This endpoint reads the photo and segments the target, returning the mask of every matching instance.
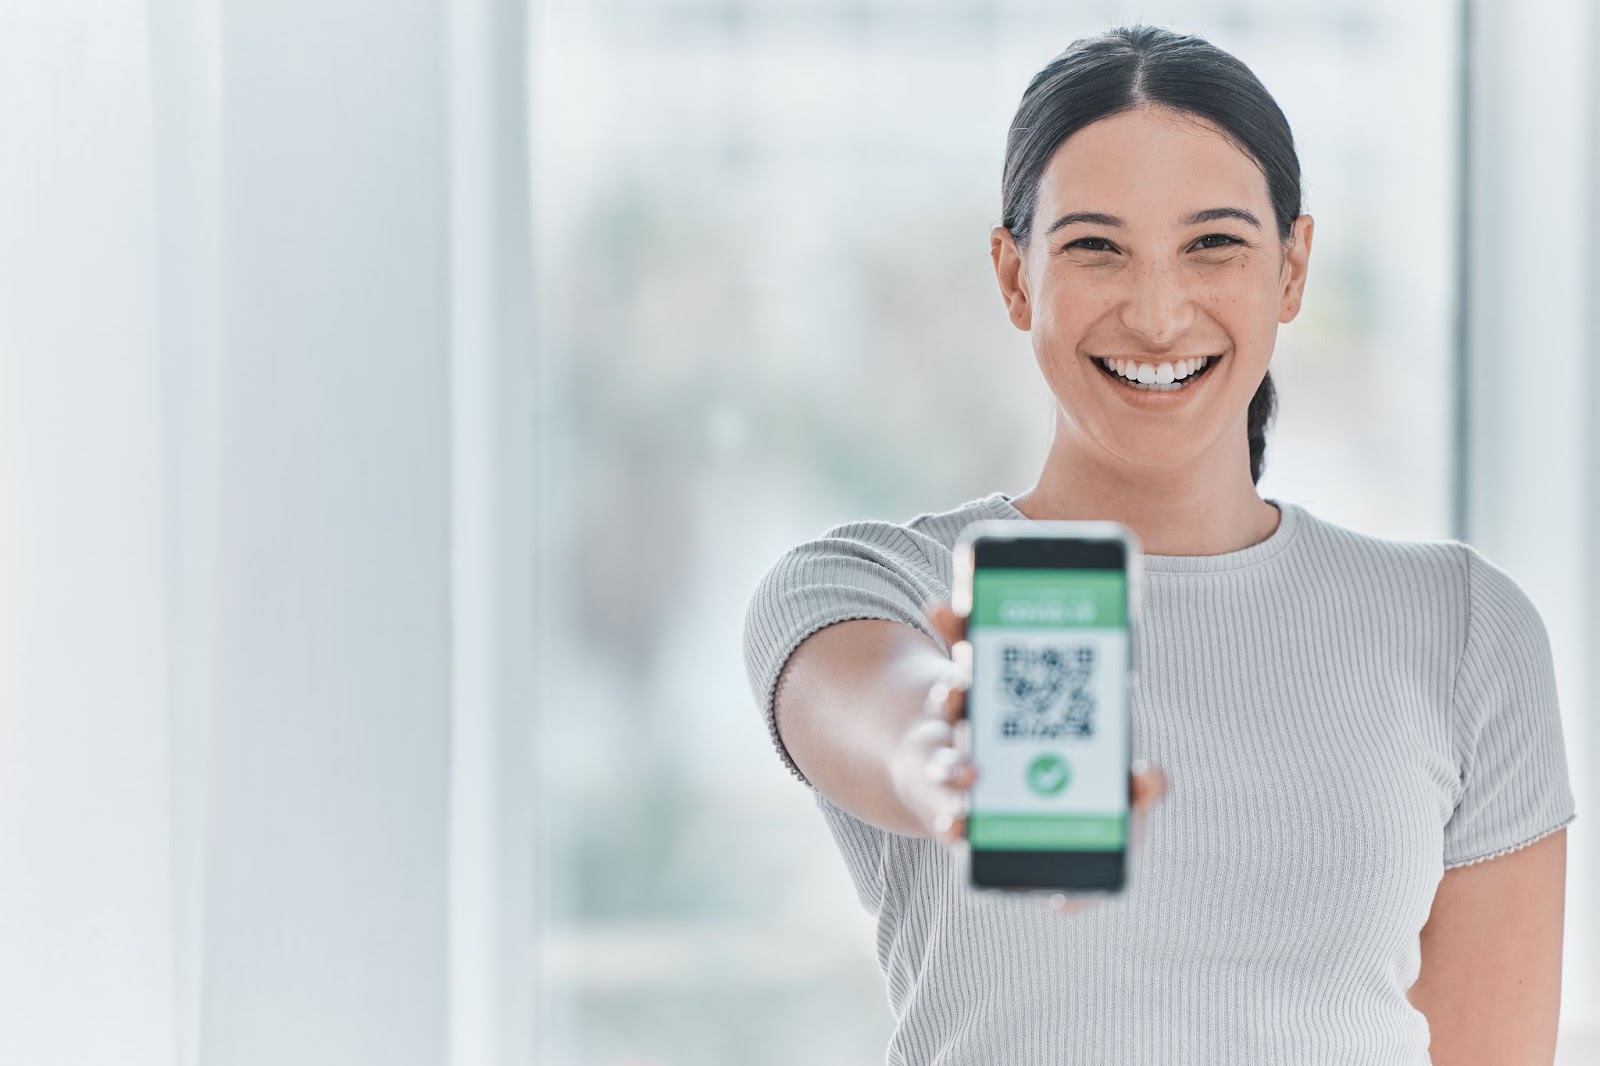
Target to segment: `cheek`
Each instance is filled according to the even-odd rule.
[[[1033,328],[1043,341],[1054,347],[1074,347],[1091,328],[1113,311],[1120,297],[1115,286],[1087,283],[1080,279],[1070,285],[1045,278],[1035,291]]]
[[[1081,289],[1073,291],[1063,287],[1053,291],[1048,299],[1036,303],[1030,335],[1031,344],[1037,364],[1047,378],[1058,379],[1070,376],[1076,363],[1080,361],[1079,351],[1090,336],[1098,336],[1097,326],[1114,307],[1114,303],[1104,301]]]
[[[1196,300],[1208,313],[1225,327],[1239,345],[1246,345],[1274,337],[1277,329],[1281,297],[1276,276],[1264,271],[1259,263],[1242,262],[1236,266],[1228,264],[1198,286],[1196,292]]]

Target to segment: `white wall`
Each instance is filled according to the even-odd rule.
[[[151,151],[148,136],[149,86],[142,5],[81,0],[9,0],[0,14],[0,500],[0,1061],[38,1065],[95,1063],[165,1066],[172,1056],[171,885],[168,806],[168,657],[163,580],[162,379],[154,301]]]

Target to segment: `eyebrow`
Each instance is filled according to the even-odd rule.
[[[1260,229],[1262,225],[1253,213],[1237,207],[1215,207],[1196,212],[1180,220],[1182,225],[1195,225],[1225,219],[1232,219],[1241,221]],[[1123,219],[1116,216],[1098,212],[1072,212],[1058,218],[1046,232],[1046,237],[1065,226],[1076,223],[1096,224],[1111,227],[1122,227],[1126,225]]]

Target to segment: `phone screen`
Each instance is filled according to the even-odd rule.
[[[967,834],[974,884],[992,887],[1121,889],[1129,831],[1130,718],[1128,577],[1122,545],[1115,541],[1034,539],[976,544],[968,635],[972,648],[972,681],[967,706],[972,760],[980,772],[970,794]]]

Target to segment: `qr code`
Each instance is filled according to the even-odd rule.
[[[1002,737],[1020,739],[1093,738],[1096,710],[1094,683],[1097,661],[1095,646],[1087,644],[1074,646],[1005,644],[1000,648],[1001,674],[997,685],[1002,709],[1000,728]]]

